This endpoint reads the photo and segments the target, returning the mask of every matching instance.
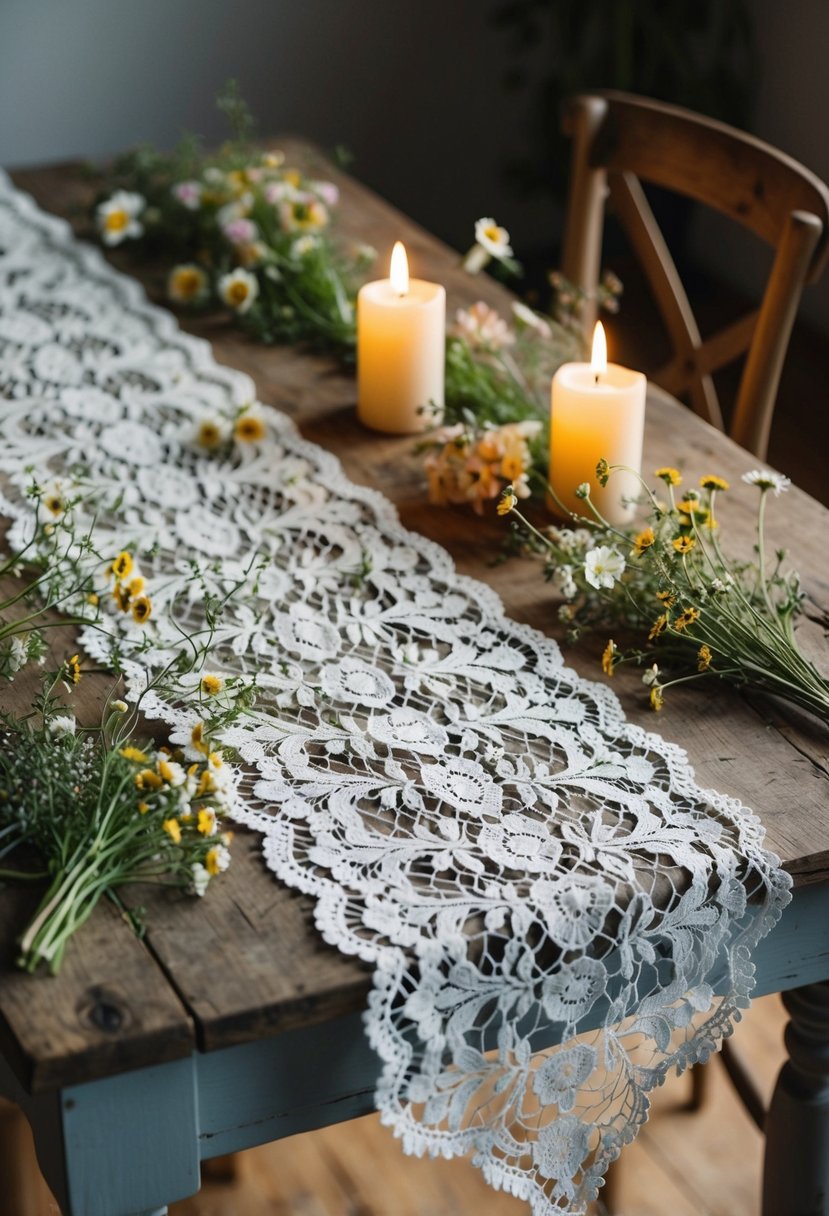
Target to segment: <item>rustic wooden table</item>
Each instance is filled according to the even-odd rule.
[[[199,1189],[199,1161],[368,1111],[378,1064],[365,1044],[359,1019],[370,981],[365,967],[325,946],[312,925],[310,901],[278,885],[260,859],[258,838],[238,834],[232,869],[199,906],[169,893],[141,892],[149,931],[140,942],[112,907],[104,903],[73,944],[58,978],[31,978],[14,971],[14,942],[37,894],[10,887],[0,890],[0,1091],[24,1108],[35,1130],[40,1162],[66,1216],[117,1216],[164,1212],[163,1205]],[[646,707],[639,676],[619,674],[614,681],[629,717],[674,738],[688,750],[700,782],[740,798],[762,816],[770,842],[795,880],[795,897],[779,925],[757,951],[758,993],[791,990],[789,1046],[793,1059],[778,1083],[768,1130],[764,1216],[829,1212],[829,915],[829,735],[797,711],[715,686],[675,692],[658,721]],[[556,633],[553,597],[531,563],[490,564],[504,531],[504,521],[428,505],[411,440],[371,435],[355,421],[353,377],[328,358],[250,343],[222,317],[182,319],[183,327],[211,341],[216,359],[253,376],[261,399],[293,416],[305,437],[337,453],[352,480],[379,488],[396,503],[405,525],[445,545],[463,573],[483,579],[499,591],[511,615],[545,631]],[[319,164],[342,188],[342,227],[350,237],[376,245],[384,259],[394,238],[405,240],[414,272],[447,285],[450,311],[477,298],[508,308],[508,294],[490,279],[471,280],[459,270],[457,256],[354,180]],[[654,391],[648,401],[645,466],[680,462],[694,476],[714,470],[735,483],[755,460],[679,405]],[[825,549],[829,512],[796,489],[773,503],[769,530],[773,542],[786,544],[814,603],[829,605],[829,566]],[[90,191],[82,173],[66,165],[17,173],[14,180],[48,210],[78,218]],[[750,544],[754,497],[737,491],[722,505],[729,535]],[[604,639],[594,638],[567,655],[581,673],[595,676]],[[829,647],[815,615],[803,629],[824,667],[829,666]],[[285,141],[282,145],[299,164],[317,159],[306,146]],[[161,299],[161,279],[149,272],[143,277],[151,296]],[[113,262],[134,271],[122,254]]]

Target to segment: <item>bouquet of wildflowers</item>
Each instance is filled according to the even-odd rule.
[[[127,245],[168,261],[167,293],[171,303],[184,308],[226,307],[248,332],[264,342],[310,342],[351,350],[355,341],[354,295],[357,275],[374,261],[375,251],[363,245],[346,255],[331,236],[332,216],[338,200],[337,187],[329,181],[314,179],[287,163],[280,150],[263,150],[252,145],[252,118],[232,81],[218,101],[233,125],[235,138],[214,155],[203,155],[197,140],[187,137],[171,155],[144,146],[117,159],[107,174],[107,186],[94,203],[94,221],[101,240],[108,247]]]
[[[167,667],[134,693],[132,707],[120,699],[108,699],[102,719],[94,727],[81,727],[66,700],[82,679],[81,658],[75,653],[46,678],[29,712],[0,711],[0,879],[49,880],[46,892],[20,943],[19,964],[32,973],[43,963],[56,973],[71,935],[86,921],[103,895],[116,900],[125,884],[153,882],[174,885],[198,896],[230,863],[230,834],[221,830],[221,817],[232,812],[235,798],[234,774],[212,740],[254,702],[252,682],[202,669],[223,601],[213,600],[204,590],[206,626],[201,632],[181,633],[181,649]],[[42,663],[48,653],[45,630],[74,625],[93,626],[110,636],[112,666],[117,670],[122,633],[129,631],[133,656],[153,645],[154,607],[147,583],[127,548],[108,560],[94,549],[89,532],[79,525],[81,493],[77,485],[55,483],[30,489],[35,508],[30,538],[0,569],[12,590],[0,603],[0,696],[30,659]],[[142,701],[151,689],[186,709],[193,722],[186,739],[159,746],[136,738]],[[110,595],[128,622],[122,628],[119,617],[103,618],[101,596]],[[40,859],[39,869],[31,869],[31,851]]]
[[[635,531],[610,526],[593,503],[588,482],[576,491],[585,504],[586,518],[574,517],[575,527],[538,530],[517,511],[518,498],[510,488],[502,496],[498,511],[516,515],[535,550],[545,555],[545,572],[564,597],[559,613],[572,641],[585,629],[610,629],[641,634],[637,644],[626,647],[609,638],[602,655],[602,668],[609,677],[625,661],[642,665],[652,708],[660,711],[669,687],[714,676],[736,685],[779,696],[813,713],[829,726],[829,681],[801,651],[793,625],[804,601],[797,573],[784,569],[785,551],[779,550],[770,559],[765,534],[765,516],[768,497],[781,495],[791,483],[782,475],[762,469],[746,473],[742,479],[759,492],[754,559],[734,559],[724,553],[717,514],[718,501],[731,487],[716,473],[701,477],[697,487],[681,491],[682,478],[677,468],[663,467],[654,472],[664,488],[659,494],[641,480],[646,517]],[[615,468],[600,460],[596,477],[604,486]]]
[[[83,730],[55,694],[57,684],[73,685],[81,675],[77,655],[48,680],[31,716],[17,722],[6,716],[0,755],[0,855],[5,856],[21,843],[34,847],[43,865],[40,871],[4,869],[3,878],[48,878],[49,885],[34,916],[20,940],[19,965],[32,973],[43,963],[54,973],[59,969],[69,938],[84,924],[103,895],[114,896],[125,884],[155,882],[178,886],[196,895],[203,895],[212,877],[228,869],[230,835],[221,831],[221,816],[233,810],[234,790],[232,772],[201,729],[193,732],[190,763],[183,752],[133,741],[137,711],[118,699],[109,703],[100,726]]]

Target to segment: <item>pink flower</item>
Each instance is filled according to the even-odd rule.
[[[455,323],[450,332],[455,336],[464,340],[470,348],[493,352],[504,348],[515,343],[515,336],[508,325],[496,310],[492,308],[483,301],[479,301],[467,310],[457,310]]]
[[[246,218],[239,217],[231,220],[223,226],[223,234],[231,244],[238,246],[251,244],[258,235],[258,229],[254,222]]]
[[[172,193],[177,200],[185,207],[190,210],[196,210],[200,207],[202,192],[202,186],[200,182],[193,180],[188,180],[176,184],[172,186]]]
[[[335,208],[339,200],[340,194],[338,187],[334,183],[327,181],[313,181],[310,186],[313,190],[329,208]]]

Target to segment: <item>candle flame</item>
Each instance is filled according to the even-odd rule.
[[[393,290],[400,296],[408,295],[409,288],[409,277],[408,262],[405,248],[401,241],[397,241],[394,245],[391,257],[390,270],[390,279]]]
[[[605,331],[601,322],[597,322],[594,330],[591,361],[591,369],[597,380],[599,376],[607,372],[607,348]]]

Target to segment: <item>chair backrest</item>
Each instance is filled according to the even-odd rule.
[[[674,106],[617,92],[604,91],[575,97],[564,104],[563,127],[573,139],[572,166],[561,267],[563,275],[588,295],[583,318],[586,332],[592,328],[600,269],[605,202],[608,197],[629,237],[651,287],[674,351],[671,360],[651,378],[673,395],[688,395],[692,409],[723,430],[723,419],[711,373],[748,352],[729,433],[736,441],[764,459],[781,370],[803,285],[819,278],[829,254],[829,188],[815,175],[788,156],[757,139],[718,122]],[[640,182],[653,183],[712,207],[747,228],[776,250],[760,309],[703,341],[676,268]]]

